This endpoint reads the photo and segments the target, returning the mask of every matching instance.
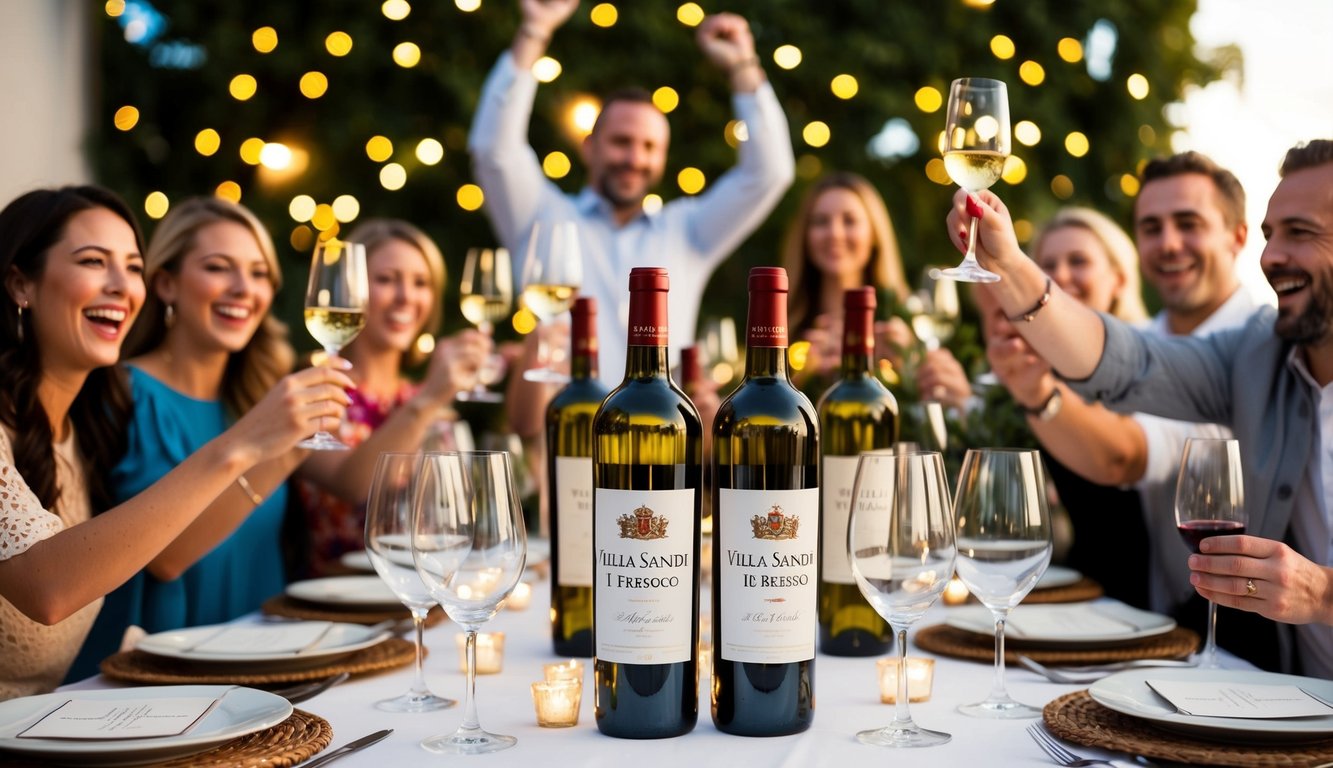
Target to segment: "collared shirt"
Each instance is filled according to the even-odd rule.
[[[502,54],[485,82],[469,139],[475,174],[486,196],[485,210],[501,242],[515,256],[515,274],[521,274],[523,254],[534,224],[543,221],[573,220],[578,222],[584,274],[580,294],[597,300],[600,378],[610,387],[620,382],[625,370],[629,272],[637,266],[667,267],[670,280],[668,307],[672,354],[693,342],[702,296],[712,272],[767,216],[790,184],[795,171],[788,124],[771,86],[766,82],[753,93],[733,93],[735,117],[746,124],[749,138],[740,145],[737,164],[700,195],[673,200],[655,213],[642,213],[622,226],[616,222],[610,204],[589,187],[574,196],[565,194],[543,174],[537,156],[525,138],[538,82],[528,71],[518,71],[509,52]]]
[[[1145,435],[1147,451],[1144,475],[1133,486],[1139,491],[1149,535],[1150,559],[1149,601],[1153,611],[1172,614],[1195,593],[1189,579],[1187,560],[1190,551],[1178,534],[1175,521],[1174,502],[1177,477],[1185,442],[1192,437],[1229,438],[1232,431],[1221,426],[1168,419],[1144,413],[1136,413],[1132,416]],[[1244,287],[1238,287],[1229,298],[1189,335],[1200,336],[1243,325],[1260,305]],[[1169,329],[1167,314],[1163,310],[1144,328],[1163,337],[1175,335]]]
[[[1317,403],[1318,427],[1314,436],[1314,457],[1307,467],[1306,480],[1297,492],[1292,521],[1293,542],[1298,550],[1309,555],[1316,563],[1333,566],[1333,507],[1329,501],[1333,496],[1333,381],[1321,387],[1311,374],[1298,348],[1293,348],[1287,359],[1287,367],[1309,386],[1313,401]],[[1297,627],[1297,642],[1306,673],[1333,679],[1333,626],[1315,623]]]

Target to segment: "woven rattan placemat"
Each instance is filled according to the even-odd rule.
[[[364,609],[352,607],[334,608],[323,604],[304,601],[279,594],[265,601],[261,606],[261,612],[265,614],[314,621],[331,621],[371,625],[386,621],[409,620],[412,613],[405,607],[386,609]],[[436,606],[429,613],[426,620],[426,627],[432,627],[447,619],[443,610]]]
[[[287,720],[273,727],[229,741],[211,750],[149,765],[144,768],[288,768],[296,765],[325,749],[332,739],[332,730],[328,721],[297,708]],[[43,768],[54,764],[0,753],[0,763],[13,768]]]
[[[1018,655],[1025,655],[1043,664],[1096,664],[1127,660],[1150,658],[1176,658],[1185,656],[1194,651],[1198,645],[1199,639],[1197,633],[1185,628],[1177,627],[1169,632],[1131,643],[1108,647],[1086,648],[1041,648],[1025,646],[1006,638],[1005,654],[1007,663],[1016,664]],[[947,656],[991,663],[994,658],[994,638],[941,624],[921,628],[914,636],[915,644],[925,650]]]
[[[1098,582],[1084,576],[1080,581],[1068,585],[1043,589],[1035,589],[1022,599],[1023,604],[1041,604],[1081,602],[1097,599],[1105,593],[1102,587]]]
[[[1085,690],[1068,694],[1048,703],[1044,708],[1043,717],[1048,729],[1061,739],[1086,746],[1102,748],[1185,764],[1245,768],[1264,766],[1316,766],[1333,760],[1333,739],[1302,743],[1226,744],[1158,728],[1148,721],[1119,713],[1099,704]]]
[[[134,650],[120,652],[105,659],[101,664],[101,672],[109,678],[130,682],[154,684],[220,684],[265,685],[318,679],[343,672],[359,674],[410,665],[415,662],[415,644],[406,640],[391,638],[368,648],[319,666],[290,670],[281,669],[261,672],[248,672],[236,665],[230,664],[188,662]]]

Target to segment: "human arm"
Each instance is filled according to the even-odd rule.
[[[249,468],[289,451],[300,440],[340,417],[347,401],[344,389],[353,383],[342,372],[322,366],[285,377],[260,403],[221,435],[205,444],[151,486],[123,503],[87,521],[65,528],[0,562],[0,595],[32,620],[53,625],[115,589],[140,570],[177,537]],[[13,514],[8,506],[0,511],[0,517]],[[7,477],[18,477],[11,465]]]
[[[961,364],[946,347],[926,351],[922,362],[917,369],[917,381],[918,391],[923,399],[940,403],[959,410],[964,410],[972,394],[971,384]]]
[[[522,70],[528,70],[545,52],[555,30],[565,23],[578,7],[578,0],[523,0],[519,2],[522,20],[510,48],[510,52],[516,66]]]
[[[567,356],[557,365],[554,361],[543,361],[539,351],[544,344],[548,351],[569,349],[570,326],[565,322],[540,323],[535,330],[524,338],[520,354],[511,369],[513,373],[508,380],[506,399],[506,414],[510,430],[526,441],[539,438],[544,434],[546,408],[558,389],[543,382],[528,381],[523,375],[523,371],[551,362],[556,369],[567,373]]]
[[[1257,613],[1269,619],[1294,624],[1333,624],[1333,568],[1316,564],[1282,542],[1251,536],[1216,536],[1205,539],[1201,544],[1202,554],[1191,555],[1188,562],[1191,571],[1190,582],[1202,597],[1224,606]],[[1247,583],[1254,583],[1253,591],[1247,588]]]

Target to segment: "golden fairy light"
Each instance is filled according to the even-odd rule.
[[[233,77],[229,84],[229,92],[231,96],[239,101],[245,101],[253,97],[257,91],[257,80],[251,75],[242,73]]]
[[[829,141],[831,134],[829,126],[822,121],[815,120],[809,123],[803,128],[802,133],[803,140],[810,146],[817,148],[825,146]]]
[[[242,190],[238,183],[227,179],[216,186],[214,194],[218,197],[234,203],[239,203],[242,196]]]
[[[455,5],[460,11],[469,13],[478,10],[481,4],[481,0],[455,0]]]
[[[1064,62],[1071,63],[1077,63],[1083,59],[1083,49],[1082,45],[1077,39],[1066,37],[1058,41],[1057,46],[1057,53]]]
[[[314,245],[314,234],[310,227],[302,224],[294,228],[291,234],[289,241],[292,247],[298,251],[307,251]]]
[[[595,5],[590,12],[590,19],[594,25],[604,28],[608,28],[614,26],[618,20],[618,10],[613,4],[606,2]]]
[[[336,220],[342,223],[349,223],[358,217],[360,210],[359,201],[353,196],[349,194],[344,194],[336,197],[331,204],[332,211]]]
[[[677,91],[669,86],[661,86],[653,92],[652,97],[653,102],[656,107],[665,114],[668,114],[675,110],[679,104],[680,99]]]
[[[122,15],[125,9],[125,4],[124,0],[107,0],[104,6],[104,10],[107,16],[112,18],[116,18]]]
[[[385,0],[381,7],[381,11],[386,18],[395,21],[400,21],[406,18],[411,12],[411,5],[405,0]]]
[[[392,156],[393,150],[392,142],[386,137],[381,135],[377,135],[370,138],[366,144],[366,152],[369,159],[375,162],[383,162],[387,160]]]
[[[650,193],[643,198],[642,207],[645,212],[649,214],[654,214],[662,209],[664,202],[661,196],[655,193]]]
[[[1006,158],[1001,177],[1004,181],[1011,185],[1016,185],[1022,182],[1026,178],[1027,172],[1026,162],[1014,154]]]
[[[563,68],[559,61],[549,56],[542,56],[533,63],[531,71],[535,79],[542,83],[551,83],[561,75]]]
[[[335,31],[327,36],[325,40],[325,49],[332,55],[336,57],[342,57],[347,55],[351,50],[353,46],[353,41],[350,35],[345,32],[339,31]]]
[[[916,91],[914,95],[914,101],[918,109],[927,114],[937,112],[943,104],[943,97],[941,93],[937,88],[930,86],[923,86]]]
[[[580,139],[590,134],[600,112],[600,102],[590,97],[580,97],[573,102],[568,113],[568,120],[574,134]]]
[[[951,186],[952,182],[946,170],[942,159],[937,157],[931,159],[926,163],[925,170],[926,175],[929,180],[935,183],[946,186]]]
[[[1019,72],[1020,79],[1025,83],[1031,86],[1037,86],[1044,82],[1045,76],[1045,70],[1040,64],[1032,60],[1027,60],[1020,65]]]
[[[701,23],[705,17],[704,10],[696,3],[690,1],[679,6],[677,10],[677,19],[683,24],[687,26],[694,27]]]
[[[1013,136],[1022,144],[1026,146],[1034,146],[1040,142],[1041,138],[1041,132],[1039,127],[1033,122],[1029,120],[1023,120],[1014,125],[1013,132]]]
[[[319,231],[326,231],[332,228],[336,224],[337,220],[333,212],[332,206],[328,204],[318,204],[309,222]]]
[[[278,46],[278,36],[276,30],[270,26],[265,26],[257,29],[253,32],[251,38],[252,44],[256,51],[262,54],[266,54],[271,52]]]
[[[220,135],[215,129],[207,128],[197,132],[194,142],[195,150],[201,155],[206,157],[211,156],[219,150],[220,146]]]
[[[456,194],[456,201],[460,208],[466,211],[475,211],[481,208],[484,202],[484,195],[482,189],[475,184],[468,183],[459,187]]]
[[[1085,156],[1088,152],[1090,147],[1089,141],[1086,135],[1078,131],[1073,131],[1066,136],[1064,144],[1066,151],[1072,156],[1078,158]]]
[[[731,120],[726,125],[724,129],[724,140],[733,148],[738,148],[740,144],[749,140],[748,127],[743,120]]]
[[[1127,89],[1132,98],[1136,100],[1143,100],[1149,95],[1150,89],[1149,82],[1145,76],[1138,73],[1134,73],[1128,77],[1126,83]]]
[[[558,151],[553,151],[544,158],[542,164],[543,171],[549,178],[558,179],[565,177],[571,171],[571,161],[565,153]]]
[[[704,188],[706,181],[705,175],[700,169],[693,167],[685,167],[677,175],[677,183],[680,189],[686,194],[693,195],[699,193]]]
[[[1071,179],[1062,173],[1052,178],[1050,185],[1051,190],[1054,195],[1061,199],[1068,199],[1072,197],[1074,193],[1074,185]]]
[[[427,138],[420,141],[416,146],[415,154],[418,160],[425,165],[432,166],[437,164],[443,160],[445,152],[443,145],[437,140],[433,138]]]
[[[169,209],[170,203],[166,194],[160,191],[153,191],[146,196],[144,203],[144,209],[146,214],[153,219],[160,219],[165,216]]]
[[[310,195],[300,194],[291,199],[288,210],[290,216],[298,223],[310,221],[314,216],[316,209],[316,201]]]
[[[259,165],[261,161],[261,153],[266,143],[261,139],[252,137],[243,141],[239,149],[239,155],[244,162],[250,165]]]
[[[327,76],[320,72],[316,71],[309,71],[302,76],[299,82],[299,88],[303,96],[310,99],[316,99],[321,97],[327,92],[328,86],[328,81]]]
[[[278,142],[269,142],[264,145],[260,152],[260,164],[271,170],[287,170],[292,164],[293,154],[291,149],[285,144]]]
[[[419,63],[421,56],[420,48],[415,43],[409,42],[401,42],[393,50],[392,57],[395,63],[404,68],[410,68],[414,67]]]
[[[119,130],[124,131],[128,131],[134,128],[138,123],[140,116],[139,110],[135,106],[126,105],[117,109],[113,116],[113,124]]]
[[[775,49],[772,57],[776,65],[785,70],[791,70],[800,65],[803,55],[799,48],[790,44],[784,44]]]
[[[1001,60],[1007,60],[1012,58],[1016,52],[1016,47],[1012,39],[1003,34],[999,34],[992,37],[990,41],[990,50],[995,57]]]
[[[859,90],[859,84],[856,78],[852,75],[844,73],[835,76],[830,83],[831,90],[836,97],[842,99],[847,100],[853,98]]]
[[[1133,197],[1137,195],[1140,189],[1140,183],[1137,177],[1132,174],[1122,174],[1118,180],[1119,186],[1123,194],[1129,197]]]
[[[406,170],[400,163],[387,163],[381,169],[379,175],[379,180],[383,188],[390,191],[396,191],[400,189],[405,185],[406,179]]]

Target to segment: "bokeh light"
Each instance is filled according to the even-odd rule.
[[[696,3],[690,1],[679,6],[677,10],[677,19],[683,24],[690,27],[694,27],[701,23],[705,17],[704,10]]]
[[[129,131],[137,125],[140,117],[140,111],[134,106],[126,105],[117,109],[113,116],[113,124],[118,130],[125,131]]]
[[[616,7],[610,3],[604,2],[596,5],[590,10],[590,19],[594,25],[604,28],[608,28],[614,26],[618,19],[618,11]]]
[[[677,175],[677,183],[680,189],[685,193],[691,195],[697,194],[704,188],[706,181],[705,175],[700,169],[693,167],[685,167]]]
[[[775,49],[773,56],[774,62],[781,68],[785,70],[791,70],[800,65],[803,55],[799,48],[790,44],[784,44]]]
[[[1002,60],[1007,60],[1013,57],[1016,52],[1016,47],[1012,39],[1005,35],[999,34],[991,38],[990,43],[990,49],[993,55]]]
[[[541,83],[550,83],[559,77],[562,72],[562,66],[559,61],[549,56],[542,56],[533,63],[531,70],[534,77]]]
[[[278,46],[278,36],[276,30],[270,26],[266,26],[256,29],[252,34],[252,44],[256,51],[266,54],[271,52]]]
[[[234,203],[239,203],[242,196],[242,190],[238,183],[230,180],[226,180],[217,185],[214,192],[217,197],[228,200]]]
[[[302,194],[296,196],[290,201],[288,211],[290,216],[298,223],[310,221],[315,213],[317,203],[311,195]]]
[[[353,46],[353,40],[346,32],[336,31],[327,36],[325,40],[325,48],[332,55],[336,57],[346,56],[351,50]]]
[[[456,194],[456,201],[460,208],[467,211],[475,211],[480,209],[484,203],[484,194],[481,188],[475,184],[468,183],[459,187]]]
[[[831,133],[828,125],[822,121],[815,120],[809,123],[803,128],[802,135],[803,139],[809,146],[817,148],[825,146],[830,139]]]
[[[344,223],[348,223],[356,219],[360,212],[360,205],[358,200],[353,196],[349,194],[344,194],[336,197],[331,205],[333,214],[337,221]]]
[[[165,216],[169,209],[170,203],[166,194],[160,191],[153,191],[146,196],[144,203],[144,209],[146,214],[153,219],[160,219]]]
[[[852,98],[859,92],[859,84],[856,78],[852,75],[844,73],[836,76],[832,79],[830,86],[833,93],[837,98],[847,100]]]
[[[310,99],[314,99],[322,97],[327,91],[328,87],[328,79],[323,73],[316,71],[311,71],[304,74],[300,79],[299,86],[301,93],[306,97]]]
[[[433,138],[427,138],[420,141],[417,146],[415,152],[417,159],[425,165],[432,166],[438,164],[443,160],[445,152],[444,147],[439,141]]]
[[[1071,179],[1067,176],[1061,174],[1052,178],[1050,185],[1052,193],[1058,198],[1067,200],[1073,196],[1074,192],[1074,185]]]
[[[1145,76],[1138,73],[1134,73],[1127,78],[1126,85],[1128,91],[1132,98],[1136,100],[1144,100],[1149,94],[1150,90],[1150,86],[1149,82]]]
[[[410,68],[414,67],[419,63],[421,56],[420,48],[415,43],[409,42],[401,42],[393,50],[392,57],[395,63],[404,68]]]
[[[406,179],[406,170],[401,164],[395,163],[388,163],[381,168],[379,175],[379,180],[383,188],[390,191],[395,191],[400,189],[405,185]]]
[[[381,135],[377,135],[370,138],[366,144],[366,152],[369,159],[375,162],[383,162],[387,160],[392,156],[393,150],[393,143],[386,137]]]
[[[930,86],[924,86],[916,91],[914,97],[914,101],[918,109],[925,113],[933,113],[940,109],[943,104],[943,97],[940,91],[934,87]]]
[[[1044,82],[1045,76],[1045,70],[1040,64],[1031,60],[1023,62],[1019,68],[1019,75],[1021,80],[1025,83],[1031,86],[1037,86]]]
[[[1041,138],[1041,133],[1040,128],[1033,122],[1028,120],[1024,120],[1017,123],[1013,129],[1013,136],[1022,144],[1028,146],[1034,146],[1040,142]]]
[[[571,162],[569,158],[565,153],[558,151],[553,151],[544,158],[542,164],[543,171],[549,178],[556,179],[564,178],[571,171]]]
[[[400,21],[406,18],[411,12],[411,5],[405,0],[385,0],[381,7],[381,11],[386,18],[395,21]]]
[[[243,141],[239,149],[239,155],[244,162],[250,165],[258,165],[261,160],[261,155],[266,143],[261,139],[252,137]]]
[[[1057,46],[1057,52],[1061,59],[1068,63],[1076,63],[1082,60],[1083,56],[1083,49],[1082,45],[1077,39],[1066,37],[1058,41]]]
[[[662,86],[655,90],[652,95],[652,99],[655,106],[666,115],[675,110],[679,104],[680,99],[677,91],[669,86]]]
[[[1067,152],[1072,156],[1077,158],[1085,156],[1088,152],[1090,147],[1089,141],[1086,135],[1078,131],[1073,131],[1066,136],[1064,144]]]
[[[229,84],[229,92],[231,96],[239,101],[245,101],[253,97],[257,91],[257,81],[252,75],[246,74],[238,74],[232,78]]]

